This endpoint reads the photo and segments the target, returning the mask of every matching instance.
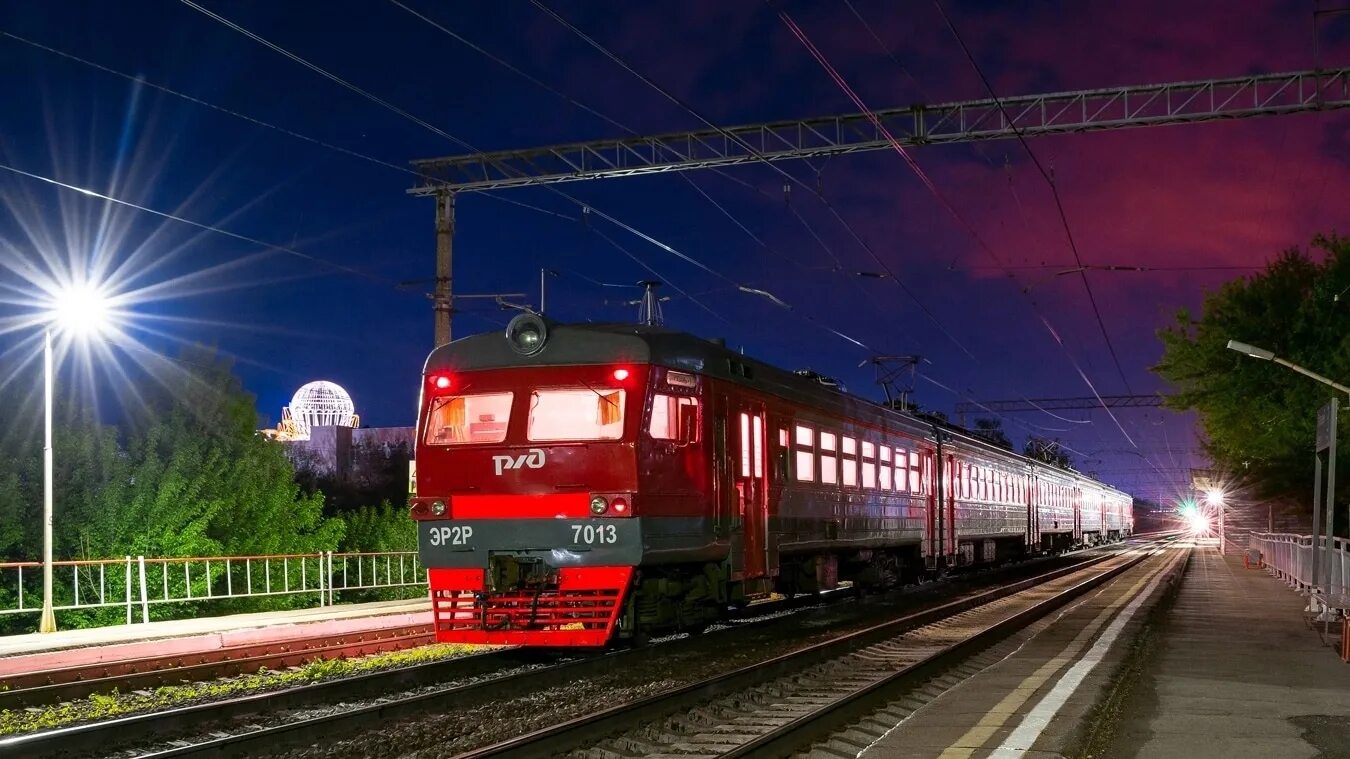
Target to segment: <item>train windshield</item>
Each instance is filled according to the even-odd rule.
[[[424,442],[433,445],[450,445],[482,443],[499,443],[505,440],[511,409],[513,392],[500,392],[469,395],[436,397],[431,402],[428,414]]]
[[[535,390],[531,396],[527,432],[528,441],[559,441],[616,440],[622,438],[625,401],[625,391],[621,389],[582,389]]]

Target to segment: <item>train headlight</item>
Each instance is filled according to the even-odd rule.
[[[609,506],[609,503],[605,497],[601,496],[593,496],[590,502],[590,510],[592,514],[599,515],[605,513]]]
[[[546,322],[539,316],[532,313],[522,313],[511,320],[507,326],[506,337],[513,350],[522,355],[528,356],[536,354],[543,348],[546,341],[548,332]]]
[[[444,501],[437,500],[431,504],[431,511],[434,516],[445,516],[447,509],[447,507]]]

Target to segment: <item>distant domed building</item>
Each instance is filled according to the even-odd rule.
[[[289,405],[283,408],[281,422],[274,428],[262,430],[260,434],[269,439],[285,443],[285,453],[297,470],[308,477],[335,478],[356,487],[367,487],[373,495],[361,504],[377,503],[381,500],[391,500],[407,487],[408,467],[414,448],[414,427],[361,428],[351,396],[344,388],[330,381],[319,380],[304,384],[294,394]]]
[[[289,441],[304,441],[310,439],[314,427],[337,427],[354,428],[359,427],[359,417],[355,412],[354,403],[345,389],[335,383],[323,379],[302,385],[293,395],[290,405],[282,409],[282,420],[276,429],[264,432],[274,439]]]

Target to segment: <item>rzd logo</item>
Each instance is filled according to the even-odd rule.
[[[516,470],[525,468],[536,469],[542,468],[545,463],[545,451],[537,448],[532,448],[525,454],[519,456],[499,455],[493,457],[496,475],[500,476],[505,470]]]

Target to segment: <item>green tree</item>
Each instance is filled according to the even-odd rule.
[[[1274,351],[1279,356],[1342,382],[1350,375],[1350,240],[1334,235],[1318,235],[1306,251],[1295,247],[1280,254],[1260,273],[1228,283],[1207,296],[1198,320],[1183,308],[1177,315],[1175,324],[1159,332],[1166,352],[1154,370],[1177,389],[1167,402],[1172,408],[1197,411],[1202,428],[1204,448],[1218,469],[1241,473],[1257,495],[1306,502],[1313,474],[1313,451],[1316,410],[1336,394],[1330,388],[1270,362],[1255,360],[1226,349],[1227,340],[1234,339]],[[1343,440],[1347,417],[1341,414]]]

